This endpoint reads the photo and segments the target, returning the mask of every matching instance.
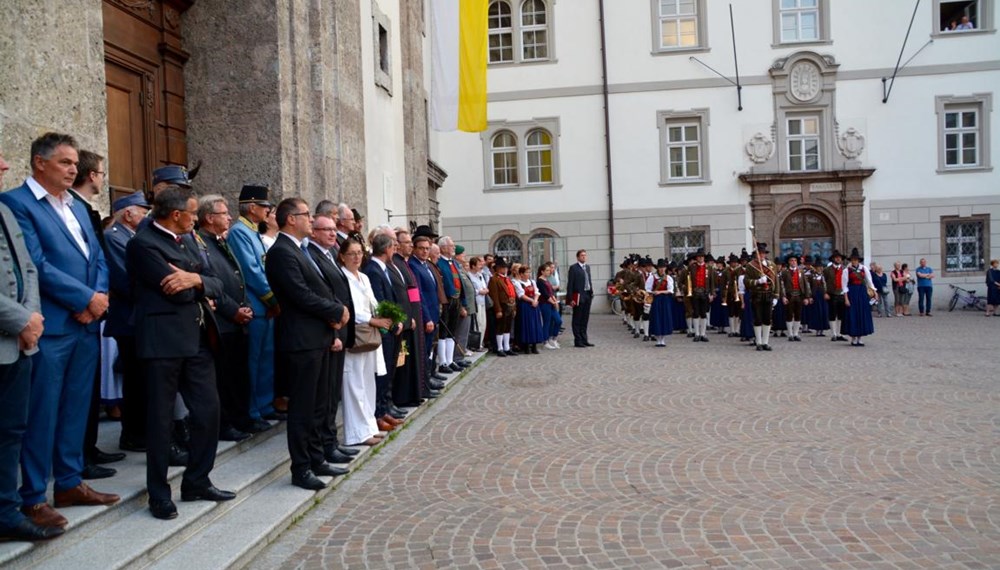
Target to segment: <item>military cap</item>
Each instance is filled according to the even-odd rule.
[[[166,183],[175,184],[183,187],[190,188],[191,184],[187,170],[184,166],[176,165],[168,165],[157,168],[153,172],[153,186],[162,183]]]
[[[274,206],[268,199],[269,188],[267,186],[255,185],[244,185],[241,190],[239,198],[239,203],[255,203],[264,206]]]
[[[122,197],[115,200],[112,205],[112,212],[116,213],[121,210],[131,206],[139,206],[146,209],[150,209],[151,207],[147,202],[142,192],[135,192]]]

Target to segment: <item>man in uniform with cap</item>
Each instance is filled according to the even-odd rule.
[[[269,188],[259,185],[244,185],[239,196],[239,220],[229,230],[226,240],[233,255],[239,264],[248,292],[248,298],[253,317],[248,326],[248,340],[251,425],[247,426],[251,431],[257,432],[269,429],[270,425],[265,419],[279,419],[273,405],[275,394],[274,339],[274,319],[279,313],[278,303],[265,275],[264,260],[265,248],[258,232],[258,225],[266,219],[273,207],[268,197]]]
[[[768,252],[766,243],[757,243],[757,249],[754,256],[746,267],[744,281],[745,287],[750,291],[750,299],[754,322],[754,333],[757,351],[770,351],[769,340],[772,318],[772,310],[780,296],[780,282],[775,271],[775,265],[766,258]]]
[[[802,307],[811,303],[811,290],[808,277],[798,264],[799,257],[793,253],[788,255],[786,259],[787,267],[780,275],[783,293],[782,302],[787,308],[786,316],[789,327],[789,341],[800,341]]]
[[[823,274],[826,287],[824,298],[828,303],[828,312],[832,337],[830,341],[847,341],[846,337],[840,335],[841,329],[846,312],[845,299],[846,290],[843,284],[843,277],[846,269],[843,263],[843,256],[836,248],[829,258],[831,264],[824,269]]]
[[[708,322],[708,314],[710,305],[714,298],[716,277],[715,272],[705,261],[706,254],[700,247],[694,254],[694,260],[688,264],[687,269],[686,279],[688,290],[688,296],[691,300],[692,320],[694,327],[694,342],[709,342],[706,334]]]

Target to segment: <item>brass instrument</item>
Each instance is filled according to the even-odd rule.
[[[690,273],[690,267],[686,272],[687,292],[685,296],[689,297],[693,297],[693,292]]]
[[[648,291],[644,291],[644,304],[652,304],[653,302],[654,296],[652,292]]]

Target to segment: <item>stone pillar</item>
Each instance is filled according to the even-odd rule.
[[[848,254],[854,246],[864,255],[864,224],[863,219],[864,195],[862,175],[844,177],[844,191],[841,197],[843,216],[844,235],[842,239],[841,251]]]
[[[8,188],[20,183],[30,172],[30,143],[48,130],[72,134],[84,149],[107,156],[107,139],[102,4],[101,0],[5,0],[0,3],[0,22],[5,22],[4,31],[0,36],[0,147],[11,166],[2,186]]]
[[[403,130],[407,214],[429,214],[433,212],[435,216],[421,216],[406,218],[405,222],[430,223],[439,228],[436,204],[432,205],[430,195],[428,160],[427,90],[424,85],[423,54],[426,26],[424,1],[400,0],[400,17],[402,70],[403,78],[402,93],[405,125]],[[398,225],[405,225],[401,219]]]

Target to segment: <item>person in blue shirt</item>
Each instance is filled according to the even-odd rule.
[[[933,269],[928,266],[925,258],[921,258],[919,262],[919,266],[916,270],[918,298],[918,307],[920,316],[931,316],[931,309],[933,289],[932,280],[935,276]]]

